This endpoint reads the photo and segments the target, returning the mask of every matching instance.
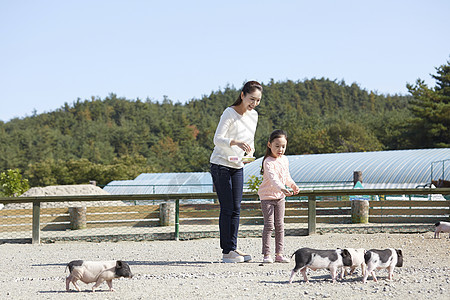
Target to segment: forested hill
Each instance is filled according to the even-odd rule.
[[[31,186],[84,183],[94,179],[100,184],[105,184],[112,180],[131,179],[143,172],[169,172],[206,171],[209,167],[209,159],[213,146],[213,136],[222,111],[237,98],[240,90],[233,87],[226,88],[185,104],[173,103],[167,99],[161,102],[123,99],[112,94],[104,99],[77,100],[72,104],[66,104],[55,111],[0,123],[0,171],[18,168],[30,182]],[[289,134],[288,154],[370,151],[389,149],[420,148],[408,139],[408,119],[412,118],[409,108],[412,96],[390,95],[381,95],[361,89],[357,84],[348,85],[344,82],[338,82],[325,79],[313,79],[300,82],[270,82],[264,86],[263,98],[258,108],[259,120],[256,135],[256,157],[263,155],[269,134],[275,128],[285,129]]]

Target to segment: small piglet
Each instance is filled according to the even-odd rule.
[[[292,256],[296,255],[295,256],[295,266],[291,273],[289,283],[292,283],[295,273],[300,270],[306,282],[309,282],[306,273],[308,267],[313,270],[324,269],[328,269],[331,273],[332,281],[336,282],[337,272],[341,267],[346,266],[352,266],[352,259],[350,254],[348,250],[344,249],[328,250],[319,250],[308,248],[301,248],[295,252]]]
[[[340,278],[343,279],[344,275],[348,275],[354,273],[355,269],[360,266],[362,271],[362,275],[364,276],[365,272],[365,266],[366,268],[364,256],[366,252],[366,250],[362,248],[355,249],[353,248],[345,248],[350,254],[352,259],[352,263],[350,267],[342,267]],[[350,272],[347,272],[347,269],[350,269]]]
[[[129,266],[127,263],[120,260],[114,261],[92,261],[74,260],[67,264],[70,273],[66,280],[66,291],[69,291],[69,286],[71,282],[79,292],[80,289],[76,282],[80,280],[85,283],[89,283],[96,282],[92,289],[93,293],[97,287],[104,281],[108,284],[110,291],[115,291],[112,287],[112,279],[122,277],[130,278],[133,276]]]
[[[374,281],[377,282],[377,279],[375,275],[375,270],[382,269],[387,269],[389,273],[388,278],[390,280],[394,279],[393,278],[394,267],[403,267],[403,257],[402,250],[398,249],[388,248],[390,249],[380,250],[374,249],[368,250],[364,256],[367,269],[365,273],[363,279],[364,284],[371,273]]]
[[[440,232],[449,233],[449,239],[450,237],[450,222],[438,221],[440,222],[435,223],[436,229],[435,228],[434,238],[439,238]]]

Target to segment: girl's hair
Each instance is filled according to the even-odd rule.
[[[272,143],[274,139],[278,138],[283,137],[287,140],[288,138],[287,133],[283,130],[279,129],[275,129],[270,135],[269,139],[269,143]],[[266,151],[266,152],[262,162],[261,170],[260,172],[262,176],[264,172],[264,161],[267,157],[272,156],[272,151],[268,146],[267,144]]]
[[[232,105],[233,106],[237,106],[241,104],[242,102],[241,94],[243,93],[245,97],[248,93],[251,93],[255,91],[257,88],[261,93],[263,92],[263,88],[261,84],[259,82],[255,81],[248,81],[243,87],[236,100]]]

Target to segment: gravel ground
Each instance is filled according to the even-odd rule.
[[[433,232],[422,234],[330,234],[299,237],[285,237],[286,254],[292,254],[297,248],[305,247],[332,249],[338,247],[369,248],[402,248],[404,255],[404,267],[395,269],[393,281],[387,281],[387,272],[383,270],[377,272],[378,283],[373,282],[370,276],[366,285],[361,282],[361,271],[333,284],[328,271],[308,271],[310,283],[304,283],[299,273],[292,284],[287,283],[294,262],[287,264],[270,264],[260,265],[262,258],[260,254],[261,238],[239,238],[239,249],[254,255],[254,260],[248,263],[226,264],[220,262],[221,256],[218,239],[202,239],[187,241],[165,241],[100,243],[74,242],[34,245],[30,244],[0,244],[0,299],[216,299],[220,298],[243,299],[382,299],[450,299],[450,240],[447,234],[439,239],[433,239]],[[109,260],[122,259],[128,262],[135,276],[131,279],[115,279],[112,283],[117,292],[109,292],[105,282],[96,293],[89,292],[93,284],[79,283],[82,292],[65,292],[65,278],[69,273],[64,269],[68,261],[76,259],[93,260]]]

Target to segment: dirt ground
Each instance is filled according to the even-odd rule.
[[[395,269],[393,281],[387,281],[387,272],[383,270],[377,271],[378,283],[373,282],[371,276],[366,284],[361,283],[361,269],[356,275],[348,276],[342,281],[332,283],[329,271],[308,271],[310,283],[305,283],[299,273],[292,284],[287,283],[294,264],[293,260],[288,264],[266,264],[261,266],[261,238],[242,238],[237,242],[240,249],[251,254],[254,258],[251,263],[227,264],[221,263],[221,252],[218,239],[202,239],[186,241],[165,241],[101,243],[77,242],[59,242],[52,244],[0,244],[0,299],[220,299],[372,299],[450,299],[450,240],[447,233],[439,239],[434,239],[431,231],[424,234],[330,234],[294,237],[290,236],[285,238],[286,254],[291,254],[300,247],[308,247],[322,249],[330,249],[347,247],[371,249],[402,248],[404,256],[404,267]],[[112,260],[121,259],[128,262],[134,275],[131,279],[113,279],[114,292],[109,292],[105,283],[94,293],[90,292],[93,284],[78,283],[83,291],[77,293],[71,285],[71,292],[65,292],[65,278],[69,273],[64,269],[68,262],[75,259],[92,260]]]

